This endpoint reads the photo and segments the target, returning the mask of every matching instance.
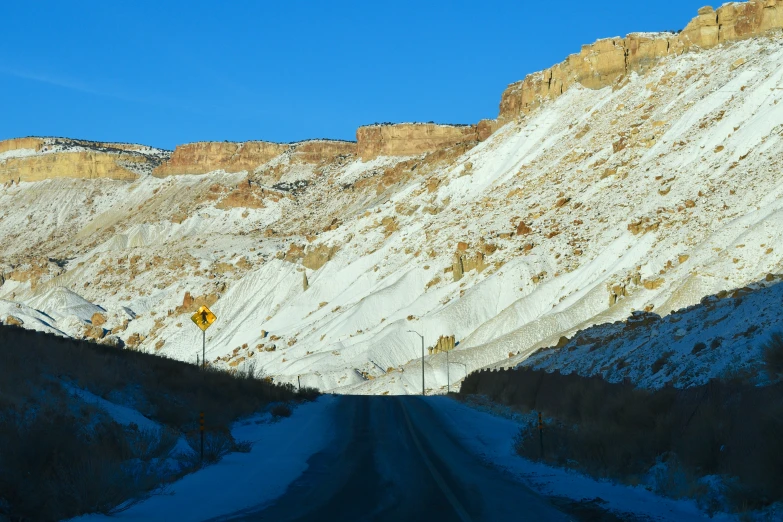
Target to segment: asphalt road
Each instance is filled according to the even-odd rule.
[[[565,521],[571,518],[552,507],[548,502],[505,473],[487,464],[464,449],[441,424],[437,415],[427,402],[415,397],[346,396],[341,399],[334,412],[339,428],[336,440],[325,450],[313,456],[305,473],[289,487],[286,493],[271,504],[235,514],[222,520],[273,521],[462,521]]]

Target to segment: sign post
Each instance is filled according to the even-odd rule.
[[[206,370],[205,347],[205,338],[206,330],[216,321],[216,317],[207,306],[201,306],[196,313],[191,316],[191,320],[202,330],[202,359],[201,364],[203,372]],[[205,427],[204,412],[201,410],[199,417],[200,445],[200,458],[203,463],[204,447],[204,431]]]
[[[446,353],[447,365],[447,396],[450,392],[450,373],[449,356],[449,352],[447,349]]]
[[[425,386],[424,360],[425,355],[424,354],[424,336],[413,330],[408,330],[409,333],[414,333],[421,338],[422,356],[422,396],[426,395]]]

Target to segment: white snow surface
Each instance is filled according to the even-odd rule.
[[[133,182],[59,179],[0,188],[0,269],[5,275],[0,298],[27,306],[30,327],[76,336],[90,309],[127,310],[110,316],[105,327],[141,349],[195,363],[202,337],[182,303],[186,292],[209,301],[219,320],[206,333],[209,364],[229,369],[251,364],[276,380],[344,393],[419,393],[421,384],[419,331],[431,347],[441,335],[454,335],[459,344],[450,357],[448,373],[444,353],[425,357],[426,387],[439,391],[478,367],[520,365],[529,355],[591,326],[626,319],[633,310],[651,309],[661,316],[698,303],[703,296],[750,285],[782,271],[783,201],[783,89],[783,39],[771,35],[672,57],[644,75],[633,74],[625,83],[595,91],[575,86],[558,99],[505,126],[467,152],[445,156],[381,157],[365,162],[353,156],[315,167],[280,157],[252,173],[142,177]],[[751,365],[757,343],[780,323],[774,297],[759,299],[742,322],[763,311],[770,320],[742,340],[752,349],[737,356],[724,351],[686,354],[701,337],[692,329],[686,337],[664,328],[659,335],[680,338],[664,374],[653,376],[630,365],[627,375],[650,387],[673,381],[683,387]],[[540,366],[606,373],[595,353],[581,349],[533,359]],[[467,244],[467,257],[482,251],[487,269],[469,271],[457,282],[450,271],[459,242]],[[293,245],[309,251],[319,246],[337,248],[332,258],[317,270],[305,268]],[[228,196],[246,189],[248,175],[262,205],[227,205]],[[646,364],[672,349],[660,341],[630,354]],[[724,324],[707,336],[741,333]],[[282,182],[301,187],[294,193],[279,189]],[[531,231],[514,234],[521,220]],[[66,260],[62,268],[48,259]]]
[[[287,486],[305,471],[309,457],[323,449],[333,439],[332,409],[337,399],[332,396],[321,396],[318,400],[298,406],[290,417],[271,423],[266,417],[253,417],[235,424],[231,432],[237,440],[252,441],[253,445],[250,453],[231,453],[215,464],[188,475],[167,487],[164,491],[113,516],[89,515],[78,517],[70,520],[87,521],[116,520],[125,521],[199,521],[266,504],[285,493]]]

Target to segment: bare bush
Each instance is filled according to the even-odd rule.
[[[252,448],[252,442],[246,441],[236,441],[229,430],[223,429],[204,432],[204,449],[203,464],[213,464],[217,462],[224,456],[232,452],[249,453]],[[192,451],[189,458],[196,462],[200,462],[201,444],[201,437],[200,432],[195,431],[188,434],[186,437],[187,442]]]
[[[58,520],[89,512],[109,514],[129,499],[142,497],[156,485],[158,478],[147,465],[132,470],[124,464],[132,454],[122,427],[111,421],[103,421],[86,429],[79,418],[47,409],[30,421],[3,425],[0,431],[0,447],[14,450],[0,452],[0,489],[9,505],[9,517],[13,519]]]
[[[218,430],[214,431],[204,431],[204,447],[203,462],[206,464],[212,464],[217,462],[225,455],[232,452],[234,447],[234,440],[231,434],[228,430]],[[201,437],[200,432],[190,432],[186,438],[188,444],[195,454],[200,457],[201,449]]]

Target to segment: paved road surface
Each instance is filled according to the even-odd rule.
[[[335,409],[339,429],[336,441],[328,448],[310,458],[308,470],[288,488],[287,493],[271,504],[237,513],[222,520],[273,521],[463,521],[566,521],[570,518],[549,505],[546,501],[506,474],[486,464],[463,448],[442,426],[438,416],[427,402],[415,397],[345,396]]]

